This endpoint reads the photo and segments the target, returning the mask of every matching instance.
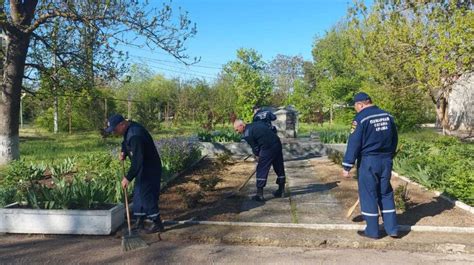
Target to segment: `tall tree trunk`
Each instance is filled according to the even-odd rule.
[[[439,89],[440,90],[436,90],[432,89],[434,90],[430,90],[430,96],[433,102],[436,106],[436,125],[443,129],[443,134],[445,134],[447,129],[449,129],[448,112],[448,102],[447,95],[449,92],[445,90]]]
[[[12,33],[7,32],[8,39],[8,44],[6,50],[6,58],[4,67],[3,84],[1,84],[0,113],[0,165],[4,165],[13,160],[19,158],[19,114],[22,82],[24,74],[24,67],[30,39],[30,35],[18,32]]]
[[[437,119],[439,122],[441,126],[444,135],[445,133],[446,135],[446,130],[450,129],[449,128],[448,115],[447,116],[448,107],[448,103],[447,99],[443,96],[442,96],[438,98],[438,101],[436,105],[436,109]]]

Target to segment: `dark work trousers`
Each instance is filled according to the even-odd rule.
[[[369,156],[362,156],[359,169],[358,170],[358,186],[360,202],[361,212],[365,219],[367,226],[365,230],[365,234],[371,237],[378,237],[378,227],[379,207],[382,216],[386,233],[390,235],[394,235],[398,232],[394,199],[393,190],[390,183],[392,167],[392,160],[390,156],[386,155],[371,155]]]
[[[158,205],[160,190],[160,178],[156,177],[151,178],[143,179],[136,179],[133,196],[133,214],[137,217],[146,217],[151,220],[154,221],[160,218],[160,213]]]
[[[262,188],[266,186],[266,184],[270,168],[272,165],[277,177],[276,184],[285,184],[285,174],[283,157],[282,152],[282,148],[281,144],[274,144],[271,148],[265,149],[260,150],[259,155],[259,159],[256,170],[256,177],[257,179],[256,184],[257,188]]]

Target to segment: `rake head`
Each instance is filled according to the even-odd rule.
[[[148,247],[148,244],[141,238],[137,235],[124,235],[122,238],[122,251],[125,252],[137,249],[144,248]]]

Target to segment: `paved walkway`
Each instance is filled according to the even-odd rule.
[[[257,202],[250,199],[256,192],[255,177],[250,180],[243,191],[247,196],[248,200],[244,201],[239,215],[236,221],[249,222],[297,223],[304,224],[318,224],[351,223],[344,216],[344,207],[329,191],[338,185],[335,183],[323,183],[318,180],[317,174],[312,167],[308,158],[285,161],[285,166],[287,178],[286,193],[286,198],[274,198],[272,193],[278,186],[275,184],[276,176],[273,171],[269,176],[267,186],[264,190],[264,194],[265,202]]]

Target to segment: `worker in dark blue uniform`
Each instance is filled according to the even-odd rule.
[[[152,220],[153,224],[150,228],[146,230],[146,233],[152,233],[165,231],[163,226],[158,205],[160,190],[162,168],[161,161],[153,140],[148,131],[141,125],[135,122],[125,120],[121,115],[115,114],[109,118],[106,132],[111,133],[113,132],[118,135],[123,135],[122,150],[119,159],[123,160],[128,156],[131,161],[131,166],[126,175],[122,180],[122,185],[125,190],[131,181],[135,178],[135,183],[133,195],[133,214],[137,220],[134,228],[144,229],[144,222],[145,218]]]
[[[365,231],[359,231],[358,234],[362,236],[377,239],[379,236],[378,226],[379,208],[382,216],[385,230],[388,235],[395,238],[398,238],[398,232],[393,191],[392,187],[390,183],[392,168],[392,160],[396,152],[398,140],[397,130],[392,115],[374,105],[370,97],[365,93],[362,92],[354,95],[355,109],[357,113],[352,123],[351,133],[349,137],[347,148],[343,161],[343,175],[349,178],[349,173],[357,159],[358,181],[358,187],[361,211],[367,225]]]
[[[278,118],[269,110],[265,110],[264,108],[257,105],[256,104],[253,108],[253,112],[254,114],[252,120],[254,122],[258,121],[262,121],[275,133],[277,132],[276,127],[272,125],[272,121],[274,121]]]
[[[285,177],[285,173],[281,142],[278,136],[273,132],[271,130],[265,122],[261,121],[257,121],[247,125],[241,120],[236,120],[234,123],[234,127],[235,131],[243,135],[243,139],[251,146],[253,154],[256,156],[258,161],[256,171],[256,178],[257,194],[252,198],[257,201],[264,201],[263,193],[263,189],[266,185],[270,167],[272,166],[277,176],[276,183],[278,185],[278,189],[272,194],[276,197],[284,197],[284,191],[286,178]]]

